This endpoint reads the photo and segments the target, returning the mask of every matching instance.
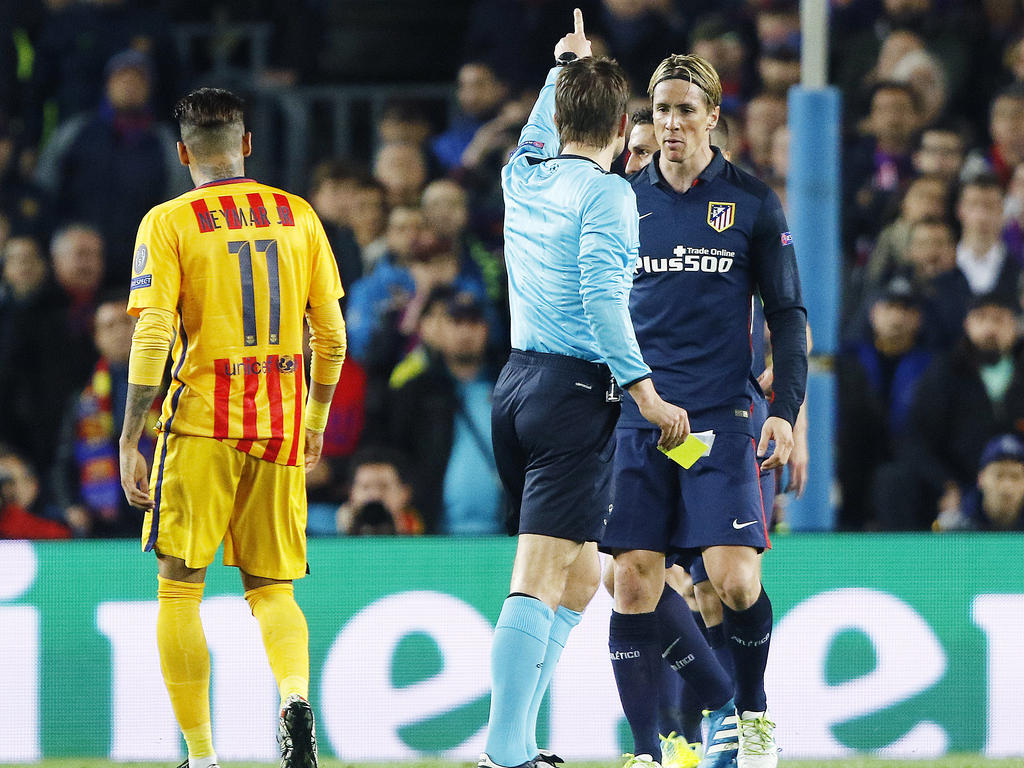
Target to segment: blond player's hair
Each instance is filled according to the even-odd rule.
[[[722,98],[722,86],[718,73],[709,61],[698,55],[692,54],[672,54],[663,60],[655,70],[650,80],[648,94],[652,96],[655,88],[661,82],[672,79],[685,80],[697,86],[704,93],[709,109],[720,106]]]

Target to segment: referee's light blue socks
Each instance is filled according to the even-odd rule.
[[[572,629],[579,624],[582,614],[561,605],[555,613],[551,626],[546,652],[537,686],[530,704],[526,725],[526,750],[530,760],[539,754],[536,738],[537,722],[542,701],[552,678],[558,661]]]
[[[520,594],[506,597],[494,633],[491,652],[491,667],[492,687],[490,713],[485,751],[492,761],[502,766],[517,766],[531,760],[536,754],[526,752],[528,716],[544,663],[555,613],[539,599]]]

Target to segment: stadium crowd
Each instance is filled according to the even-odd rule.
[[[615,56],[633,79],[636,107],[643,106],[649,74],[666,53],[692,51],[710,59],[722,77],[727,147],[733,161],[768,181],[785,201],[788,141],[786,91],[799,80],[800,25],[796,0],[480,0],[449,3],[448,39],[422,39],[422,56],[439,46],[462,54],[450,71],[458,114],[444,125],[416,98],[391,100],[377,115],[374,134],[354,157],[325,157],[309,170],[306,194],[324,223],[343,277],[350,350],[324,439],[324,460],[309,477],[310,535],[498,533],[504,529],[503,502],[490,442],[490,393],[508,350],[508,308],[502,257],[499,170],[513,145],[549,63],[550,38],[574,5],[585,9],[597,53]],[[1024,10],[1019,3],[995,0],[833,0],[831,77],[844,96],[842,349],[838,357],[837,478],[842,490],[839,523],[842,530],[1024,529],[1024,281]],[[129,0],[20,0],[0,6],[0,537],[138,536],[141,520],[119,490],[116,441],[124,411],[127,360],[134,320],[123,313],[136,227],[148,208],[191,187],[176,158],[167,109],[178,92],[204,81],[202,53],[182,59],[167,33],[173,22],[273,21],[273,68],[258,76],[296,85],[329,82],[282,4],[216,2],[197,20],[188,3],[134,3]],[[415,96],[408,49],[374,52],[385,71],[404,71]],[[330,14],[307,0],[298,17]],[[319,27],[318,36],[331,37],[330,17]]]

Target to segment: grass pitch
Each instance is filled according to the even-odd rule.
[[[872,758],[853,758],[838,760],[780,760],[780,768],[1024,768],[1024,758],[991,759],[975,755],[956,755],[935,759],[913,760],[895,760]],[[113,763],[109,760],[93,758],[46,759],[38,763],[28,764],[36,768],[137,768],[169,768],[168,764],[158,763]],[[474,764],[443,761],[432,761],[389,763],[350,763],[334,759],[324,758],[319,763],[322,768],[382,768],[393,765],[399,768],[474,768]],[[605,762],[587,762],[567,764],[567,768],[615,768],[622,765],[621,761]],[[274,763],[232,763],[224,763],[224,768],[271,768]],[[0,768],[8,768],[8,764],[0,764]],[[26,764],[19,764],[17,768],[24,768]]]

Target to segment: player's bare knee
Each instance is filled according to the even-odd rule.
[[[615,606],[621,612],[636,613],[653,611],[664,588],[664,561],[658,562],[659,557],[652,557],[653,553],[636,551],[622,553],[616,556],[614,563],[615,571]]]
[[[694,584],[694,592],[697,605],[706,626],[713,626],[722,623],[722,604],[717,592],[708,580]]]
[[[745,610],[754,604],[760,595],[761,585],[758,579],[751,580],[748,573],[741,571],[737,572],[733,571],[725,574],[716,586],[723,602],[735,611]]]

